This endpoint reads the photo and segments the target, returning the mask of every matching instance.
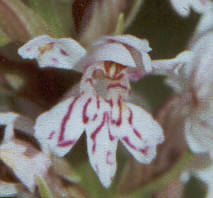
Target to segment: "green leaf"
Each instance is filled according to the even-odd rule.
[[[47,184],[43,178],[39,177],[38,176],[36,180],[37,182],[39,191],[41,198],[54,198],[54,197],[51,192]]]
[[[28,0],[28,3],[31,8],[46,21],[50,28],[53,33],[53,36],[57,37],[61,37],[68,36],[70,31],[71,8],[71,1],[66,1],[48,0]]]

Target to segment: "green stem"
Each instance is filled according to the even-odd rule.
[[[125,20],[124,29],[127,29],[131,24],[134,20],[141,7],[141,6],[144,1],[145,0],[135,0],[135,1],[131,10],[129,14],[128,15],[127,19]]]
[[[116,27],[115,33],[113,34],[118,35],[119,35],[123,33],[124,25],[124,14],[123,13],[119,13],[121,14],[119,15]]]

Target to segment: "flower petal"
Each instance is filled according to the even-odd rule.
[[[200,35],[213,27],[213,19],[212,21],[213,15],[213,10],[212,12],[213,7],[212,5],[212,9],[207,10],[204,14],[201,15],[198,25],[197,25],[195,33],[198,35]]]
[[[66,38],[56,39],[52,38],[47,35],[43,35],[35,38],[24,45],[20,48],[19,47],[18,54],[23,57],[21,58],[30,59],[37,59],[38,63],[40,67],[53,67],[67,69],[72,69],[72,68],[86,53],[86,51],[79,43],[74,40],[70,38]]]
[[[122,35],[120,36],[107,36],[103,37],[103,40],[105,40],[105,39],[109,41],[109,40],[118,42],[129,46],[136,49],[140,52],[143,53],[147,53],[151,51],[152,50],[149,45],[149,42],[145,39],[140,39],[132,35]]]
[[[189,50],[187,50],[180,53],[174,58],[169,59],[155,60],[152,61],[152,68],[157,71],[162,72],[174,70],[177,68],[178,69],[183,66],[183,65],[188,63],[192,60],[193,56],[193,52]]]
[[[18,49],[18,53],[22,58],[27,59],[31,59],[38,58],[39,54],[40,56],[39,47],[41,47],[47,44],[56,41],[47,35],[41,35],[43,36],[39,36],[29,41],[20,48]]]
[[[116,154],[117,142],[118,142],[117,138],[113,137],[110,132],[109,125],[109,116],[107,112],[103,112],[102,116],[98,116],[98,118],[96,122],[88,125],[86,129],[87,135],[87,144],[89,159],[92,167],[97,174],[100,180],[104,187],[108,188],[110,185],[116,171]]]
[[[196,153],[203,153],[211,151],[213,148],[212,142],[213,138],[212,129],[208,124],[206,121],[203,121],[191,118],[188,118],[185,123],[185,133],[187,142],[191,150]]]
[[[81,95],[76,97],[72,97],[60,103],[49,111],[44,113],[40,115],[36,121],[35,128],[35,137],[40,141],[44,151],[48,152],[49,149],[54,153],[59,156],[64,156],[74,145],[81,135],[84,129],[82,118],[82,105],[84,105],[84,97]]]
[[[35,186],[35,182],[36,176],[43,176],[47,173],[47,169],[48,169],[50,165],[50,161],[46,154],[41,153],[38,153],[32,157],[27,156],[25,153],[27,149],[27,147],[21,144],[19,144],[11,141],[9,142],[1,145],[0,148],[0,152],[1,160],[8,166],[12,169],[14,173],[27,188],[32,192],[34,191]]]
[[[170,0],[172,5],[176,12],[182,16],[182,17],[186,17],[189,16],[190,12],[191,0]],[[192,0],[195,1],[197,0]]]
[[[17,191],[14,184],[5,183],[0,181],[0,197],[12,197],[16,195],[17,193]]]
[[[93,52],[92,56],[92,60],[93,64],[95,62],[110,61],[121,64],[127,66],[132,67],[136,67],[136,64],[130,51],[125,47],[121,44],[117,43],[111,43],[103,45],[97,47]]]
[[[201,14],[203,13],[203,14],[212,7],[212,2],[209,0],[192,0],[192,8],[197,12]]]
[[[135,105],[128,103],[126,103],[124,108],[123,106],[123,112],[122,123],[120,127],[116,129],[116,128],[113,129],[114,133],[113,134],[117,133],[121,141],[124,145],[135,158],[136,159],[141,163],[149,164],[153,159],[156,155],[156,146],[161,143],[163,142],[164,138],[161,127],[159,125],[151,116],[150,114],[149,114],[141,108]]]
[[[2,125],[6,127],[4,133],[4,141],[8,141],[13,137],[14,133],[13,134],[14,124],[16,120],[19,116],[18,114],[12,112],[8,112],[6,113],[0,113],[0,125]]]

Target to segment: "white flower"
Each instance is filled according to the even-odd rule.
[[[209,0],[170,0],[171,2],[171,4],[177,13],[184,17],[188,16],[190,14],[190,10],[191,8],[195,11],[201,14],[201,13],[205,13],[209,8],[212,4],[213,3]]]
[[[0,113],[0,125],[4,127],[5,127],[4,133],[4,137],[3,141],[0,146],[0,158],[2,161],[4,163],[11,169],[16,176],[31,192],[33,192],[35,188],[35,181],[37,176],[41,176],[43,177],[45,176],[50,165],[50,161],[48,157],[48,156],[41,152],[35,150],[33,154],[29,155],[29,150],[32,150],[30,146],[30,145],[24,143],[14,138],[14,124],[16,120],[19,116],[17,114],[13,113]]]
[[[86,132],[89,159],[92,166],[104,186],[109,188],[116,171],[116,150],[119,139],[133,156],[141,163],[149,164],[156,155],[156,148],[164,139],[161,128],[157,122],[146,112],[141,108],[127,101],[130,91],[130,80],[135,80],[135,77],[139,78],[148,73],[152,72],[152,63],[148,53],[151,49],[146,40],[142,40],[130,35],[123,35],[125,36],[104,37],[93,44],[89,50],[88,55],[79,61],[83,69],[83,76],[80,85],[79,93],[60,103],[47,112],[40,115],[36,121],[35,128],[35,135],[40,141],[45,151],[51,151],[59,156],[63,156],[70,151],[84,131]],[[133,71],[138,71],[139,75],[132,75]],[[54,52],[50,51],[47,55],[51,57]],[[76,63],[69,63],[73,65]]]
[[[75,144],[83,132],[85,131],[87,135],[87,144],[90,163],[105,187],[109,187],[116,170],[116,150],[119,139],[124,145],[140,163],[149,164],[156,155],[156,146],[163,141],[162,129],[158,124],[151,116],[141,108],[124,100],[128,94],[130,90],[128,78],[125,74],[125,67],[112,63],[103,63],[90,66],[85,73],[81,82],[81,86],[80,93],[76,96],[68,99],[60,103],[55,107],[49,111],[43,114],[37,119],[35,127],[35,135],[42,143],[47,151],[48,149],[60,156],[65,155]]]
[[[185,122],[185,131],[187,142],[192,151],[196,153],[201,153],[206,152],[211,154],[213,150],[212,144],[213,138],[213,132],[212,134],[213,127],[212,123],[213,119],[213,103],[212,99],[213,94],[212,90],[213,78],[213,68],[212,66],[213,58],[212,54],[213,50],[213,32],[208,32],[210,33],[205,34],[197,41],[192,45],[191,50],[193,54],[187,63],[180,68],[178,73],[175,77],[170,75],[170,83],[175,87],[179,86],[179,90],[182,95],[182,100],[183,104],[185,104],[183,108],[187,109],[188,113]]]

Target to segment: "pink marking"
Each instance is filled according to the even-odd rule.
[[[129,124],[132,126],[133,130],[133,131],[138,138],[142,139],[141,135],[138,131],[138,130],[134,128],[132,120],[133,120],[133,114],[131,109],[129,109],[130,113],[128,120]]]
[[[108,85],[107,89],[109,90],[110,89],[115,88],[119,88],[123,89],[127,91],[129,91],[129,89],[125,86],[119,83],[114,83],[116,84],[112,84]]]
[[[137,150],[137,148],[132,144],[127,136],[126,136],[121,139],[130,147],[135,150]]]
[[[105,98],[105,102],[109,104],[111,108],[113,107],[113,103],[111,99],[110,100],[106,100]]]
[[[146,147],[142,149],[138,148],[132,144],[127,136],[123,137],[122,139],[128,146],[134,150],[138,151],[144,155],[147,155],[148,154],[149,146],[146,146]]]
[[[119,80],[124,77],[124,74],[120,74],[116,76],[115,79],[115,80]]]
[[[93,86],[93,82],[91,78],[87,78],[89,79],[84,80],[89,83]]]
[[[109,151],[107,151],[106,159],[106,163],[111,166],[114,164],[112,163],[114,162],[110,161],[110,156],[113,154]]]
[[[55,133],[55,131],[52,131],[49,135],[48,139],[51,140],[53,137]]]
[[[52,61],[56,64],[60,63],[59,62],[58,59],[54,58],[52,58]]]
[[[61,125],[60,133],[59,134],[58,143],[57,145],[61,147],[69,146],[70,145],[74,144],[74,140],[66,140],[65,142],[64,137],[64,135],[66,127],[66,125],[68,121],[70,118],[74,105],[81,96],[80,94],[79,96],[75,97],[75,98],[70,105],[69,104],[68,110],[64,117],[63,118]]]
[[[93,117],[92,121],[95,121],[97,119],[97,115],[96,113]]]
[[[117,104],[119,108],[119,116],[117,120],[113,120],[112,118],[112,122],[111,120],[112,124],[117,124],[115,125],[120,126],[122,122],[122,108],[121,97],[119,97]]]
[[[200,0],[202,5],[205,6],[207,5],[207,1],[205,0]]]
[[[146,156],[148,153],[149,147],[147,146],[143,149],[138,150],[144,155]]]
[[[110,141],[113,141],[115,138],[111,133],[109,125],[109,116],[106,112],[107,116],[107,121],[108,133]]]
[[[27,52],[31,51],[31,47],[29,47],[27,48],[26,49]]]
[[[95,164],[95,168],[98,175],[99,173],[99,168],[97,164]]]
[[[138,129],[133,128],[133,131],[138,138],[141,139],[142,139],[141,134],[136,130]]]
[[[69,56],[69,55],[65,50],[61,49],[60,48],[60,53],[65,56]]]
[[[66,140],[68,141],[58,142],[57,146],[62,147],[70,146],[75,144],[76,142],[76,140]]]
[[[96,97],[97,108],[99,109],[100,107],[100,99],[98,95]]]
[[[130,114],[128,120],[129,124],[132,125],[133,114],[131,110],[129,108]]]
[[[101,123],[95,130],[91,135],[92,136],[90,136],[93,141],[92,152],[94,154],[96,150],[96,138],[98,133],[100,132],[104,125],[106,120],[106,115],[107,117],[106,111],[103,116],[102,122]]]
[[[88,99],[84,106],[83,107],[83,114],[82,112],[83,120],[84,124],[88,123],[89,117],[88,119],[87,113],[87,109],[89,104],[91,103],[92,99],[93,98],[88,98]]]

